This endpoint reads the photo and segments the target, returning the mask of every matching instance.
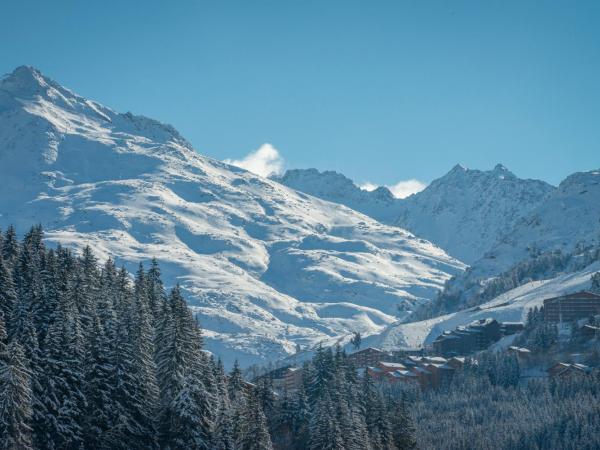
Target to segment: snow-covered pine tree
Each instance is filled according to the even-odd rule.
[[[394,444],[398,450],[411,450],[417,448],[417,444],[415,436],[415,428],[407,408],[407,404],[404,394],[399,397],[397,397],[388,402],[388,408],[390,412],[390,421]]]
[[[312,410],[308,429],[309,433],[308,450],[345,450],[342,432],[336,419],[335,409],[332,401],[328,393],[324,392],[315,402]]]
[[[229,407],[220,408],[215,424],[212,441],[212,446],[213,450],[236,450],[231,413]]]
[[[12,311],[16,302],[16,298],[17,296],[12,274],[9,266],[5,261],[1,253],[0,254],[0,309],[2,312],[3,316],[7,321],[12,315]]]
[[[147,283],[147,291],[148,301],[150,312],[150,316],[155,329],[157,326],[157,320],[160,315],[161,309],[167,298],[161,277],[161,271],[157,261],[154,257],[151,262],[151,266],[147,273],[146,279]]]
[[[25,356],[21,346],[14,340],[6,348],[4,357],[0,359],[0,450],[28,450],[33,449],[32,442],[32,432],[30,424],[32,413],[32,399],[30,375],[26,367]]]
[[[161,445],[172,449],[179,448],[204,448],[192,446],[209,445],[212,426],[212,414],[211,409],[216,403],[203,381],[207,375],[204,366],[205,360],[202,354],[200,332],[181,294],[181,289],[177,285],[169,294],[169,309],[164,311],[163,321],[159,326],[159,346],[157,361],[161,411],[159,431]],[[185,428],[185,435],[181,434]]]
[[[85,448],[90,450],[97,449],[110,448],[110,443],[108,433],[114,425],[116,408],[112,375],[114,371],[111,356],[111,343],[108,338],[97,315],[94,313],[92,320],[92,326],[86,364],[85,383],[86,411],[84,425]]]
[[[73,281],[73,286],[70,292],[72,296],[71,300],[78,310],[81,324],[83,330],[88,330],[92,325],[92,320],[94,303],[97,292],[99,277],[97,271],[97,261],[89,246],[85,246],[82,255],[78,262]]]
[[[16,232],[14,226],[10,225],[7,230],[4,237],[2,245],[2,251],[3,257],[5,261],[10,267],[14,267],[18,257],[19,253],[19,245]]]
[[[262,409],[260,400],[257,396],[255,391],[248,396],[243,417],[244,425],[244,432],[237,448],[240,450],[272,450],[272,445],[266,418]]]
[[[151,357],[146,352],[144,356],[137,353],[146,345],[140,345],[139,341],[141,334],[136,320],[138,316],[133,292],[128,274],[122,267],[117,276],[117,283],[115,305],[116,327],[111,355],[112,377],[114,389],[113,394],[117,411],[115,412],[117,420],[111,432],[111,446],[117,449],[120,443],[127,441],[130,449],[153,449],[156,445],[155,436],[154,415],[155,411],[153,394],[148,391],[154,392],[154,388],[146,385],[154,385],[154,377],[145,370],[152,370],[141,363],[147,357]]]
[[[49,327],[45,345],[45,351],[40,378],[40,382],[44,395],[42,401],[45,414],[44,422],[37,425],[36,440],[44,443],[49,449],[72,448],[80,448],[83,444],[83,417],[85,406],[85,398],[83,393],[84,383],[84,373],[83,340],[76,309],[68,301],[68,296],[63,296],[59,302],[53,322]]]
[[[241,370],[237,359],[234,363],[233,368],[228,377],[228,382],[227,386],[228,398],[230,405],[230,413],[232,425],[232,435],[234,443],[236,449],[239,449],[245,437],[246,429],[245,430],[246,423],[244,419],[247,406],[247,396],[244,386],[244,382]]]
[[[5,356],[6,347],[8,343],[8,335],[6,329],[4,317],[0,311],[0,360],[2,360]]]

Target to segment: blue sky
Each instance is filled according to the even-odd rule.
[[[0,73],[8,73],[21,64],[33,65],[68,88],[118,110],[142,114],[173,124],[201,153],[220,159],[241,159],[267,142],[277,149],[285,167],[313,167],[340,171],[357,181],[391,185],[410,178],[429,182],[459,163],[471,168],[490,169],[499,161],[522,177],[540,178],[556,184],[570,172],[600,168],[600,1],[572,1],[326,1],[148,1],[74,1],[4,2],[0,15]]]

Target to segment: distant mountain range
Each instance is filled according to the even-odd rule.
[[[343,204],[385,223],[399,226],[437,245],[453,256],[469,264],[471,268],[450,281],[446,289],[454,303],[452,309],[467,303],[469,298],[483,289],[488,279],[510,269],[513,265],[546,252],[558,250],[568,253],[600,243],[600,171],[581,172],[568,176],[557,188],[542,181],[520,179],[499,163],[492,171],[473,170],[457,165],[444,176],[435,180],[425,189],[404,199],[395,199],[387,188],[382,187],[370,192],[361,189],[343,175],[333,172],[320,172],[314,169],[288,171],[278,179],[281,183],[318,197]]]
[[[390,336],[398,321],[437,298],[442,288],[455,293],[453,309],[467,303],[465,296],[484,288],[487,281],[515,264],[549,250],[573,251],[600,242],[600,171],[572,174],[556,188],[542,181],[520,179],[500,164],[490,171],[471,170],[458,165],[417,194],[397,200],[385,186],[367,193],[342,174],[314,170],[290,170],[277,179],[265,179],[236,167],[200,155],[172,126],[129,113],[122,114],[75,94],[30,67],[20,67],[0,81],[0,228],[14,224],[20,232],[39,222],[46,228],[48,244],[66,244],[80,249],[89,243],[102,258],[112,257],[133,271],[138,263],[157,257],[168,284],[181,283],[205,330],[207,348],[222,357],[229,366],[237,358],[245,365],[288,357],[298,350],[345,340],[355,330],[377,343],[377,336]],[[510,310],[510,318],[520,313]]]
[[[129,113],[121,114],[75,94],[30,67],[20,67],[0,81],[0,215],[0,228],[14,224],[21,233],[37,222],[45,226],[48,244],[65,244],[79,249],[88,244],[103,258],[112,257],[133,272],[138,262],[158,258],[167,284],[181,283],[192,309],[199,315],[208,349],[220,355],[229,366],[237,357],[243,365],[277,359],[321,343],[333,343],[355,330],[367,335],[380,332],[419,305],[431,300],[449,278],[465,269],[465,265],[430,243],[398,227],[386,225],[349,208],[312,197],[246,171],[200,155],[173,127]]]
[[[499,163],[492,171],[471,170],[458,165],[441,178],[435,180],[421,192],[412,195],[405,199],[396,199],[385,186],[369,192],[361,189],[345,176],[332,171],[320,172],[314,169],[302,170],[290,170],[277,180],[288,186],[323,199],[339,203],[366,214],[384,223],[400,226],[425,239],[432,241],[453,256],[471,265],[480,258],[502,237],[535,208],[545,201],[556,189],[544,181],[520,179]]]

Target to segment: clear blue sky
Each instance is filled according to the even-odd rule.
[[[173,124],[202,153],[220,159],[241,157],[268,141],[281,151],[288,167],[313,167],[338,170],[356,180],[390,184],[409,177],[429,182],[459,162],[471,168],[490,168],[500,161],[520,176],[539,178],[555,183],[573,171],[600,168],[600,1],[351,1],[198,1],[4,1],[0,10],[0,73],[8,73],[21,63],[36,66],[47,75],[79,93],[115,109],[142,114]]]

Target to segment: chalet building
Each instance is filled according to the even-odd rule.
[[[298,367],[289,366],[277,369],[276,369],[263,376],[257,378],[255,382],[264,377],[269,377],[272,379],[273,389],[276,393],[289,392],[295,392],[301,387],[302,381],[302,370]]]
[[[575,364],[566,363],[562,362],[558,362],[547,370],[549,377],[562,377],[576,375],[582,375],[589,374],[592,370],[589,366],[582,364],[575,363]]]
[[[404,348],[397,348],[392,351],[392,355],[394,356],[394,360],[399,360],[408,356],[425,356],[425,350],[423,347],[409,348]]]
[[[490,345],[499,340],[502,336],[501,326],[499,322],[492,318],[488,318],[475,321],[466,326],[460,326],[453,330],[446,331],[433,342],[433,348],[436,353],[446,356],[463,355],[486,349]]]
[[[365,368],[371,366],[376,366],[378,362],[391,359],[392,355],[388,353],[375,348],[370,347],[355,352],[348,355],[348,360],[352,362],[356,368]]]
[[[508,349],[508,353],[516,355],[518,361],[521,366],[527,366],[531,363],[532,351],[526,348],[514,346],[510,346]]]
[[[515,334],[524,330],[525,326],[526,325],[522,322],[502,322],[501,325],[501,332],[503,336],[506,336]]]
[[[447,360],[447,364],[451,367],[455,369],[455,370],[463,368],[465,363],[465,357],[452,357]]]
[[[454,358],[448,359],[441,357],[430,357],[408,356],[400,362],[379,362],[376,366],[367,368],[368,373],[376,380],[391,384],[401,383],[414,384],[418,386],[422,389],[436,388],[450,381],[455,371],[464,365],[464,358]]]
[[[544,321],[552,323],[556,323],[571,322],[600,314],[600,295],[584,291],[576,293],[552,298],[544,300]]]
[[[399,370],[406,370],[406,368],[403,364],[394,362],[387,362],[382,361],[378,362],[377,367],[381,369],[383,372],[388,373],[393,372]]]
[[[284,383],[284,389],[289,392],[294,392],[301,388],[302,382],[302,372],[301,368],[297,367],[289,367],[284,373],[283,379]]]

